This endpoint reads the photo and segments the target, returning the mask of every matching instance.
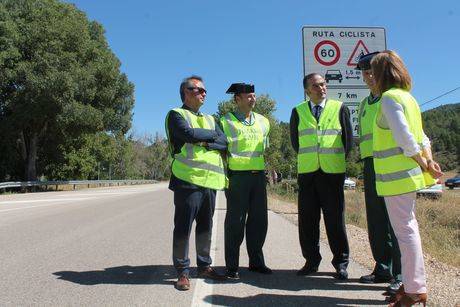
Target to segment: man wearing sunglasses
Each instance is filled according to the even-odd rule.
[[[196,248],[198,272],[198,277],[216,280],[224,280],[224,276],[217,273],[211,266],[210,248],[211,242],[212,222],[215,206],[216,190],[222,190],[226,184],[226,180],[221,152],[225,152],[227,148],[227,142],[225,136],[211,115],[205,115],[199,111],[204,102],[207,93],[201,77],[192,76],[183,80],[180,86],[180,95],[183,103],[182,107],[171,110],[166,117],[166,133],[168,138],[171,155],[173,159],[172,166],[172,171],[169,188],[174,192],[174,203],[175,207],[173,241],[173,262],[178,274],[176,285],[177,290],[186,290],[190,289],[189,272],[190,260],[188,256],[188,247],[192,224],[196,220]]]

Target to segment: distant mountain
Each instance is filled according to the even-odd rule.
[[[460,165],[460,103],[455,104],[444,105],[426,111],[421,114],[424,122],[424,130],[431,141],[435,159],[439,162],[444,170],[458,169]]]

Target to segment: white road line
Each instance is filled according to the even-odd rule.
[[[103,192],[91,193],[73,194],[71,195],[67,194],[51,195],[58,198],[40,199],[20,200],[0,201],[0,206],[4,205],[25,204],[38,203],[51,202],[55,202],[51,204],[21,207],[18,208],[0,209],[0,212],[14,211],[19,210],[57,205],[61,205],[56,202],[79,201],[99,198],[100,199],[106,197],[119,195],[123,195],[140,194],[137,192],[132,190],[128,192]],[[81,196],[93,196],[91,197],[79,197]]]
[[[28,200],[18,200],[6,201],[2,201],[1,200],[0,205],[11,204],[27,203],[46,202],[56,202],[56,201],[60,202],[69,200],[70,201],[74,201],[91,199],[93,198],[87,197],[80,198],[82,197],[79,198],[68,198],[62,199],[64,198],[54,199],[48,199]]]
[[[86,193],[76,193],[75,196],[97,196],[101,195],[101,196],[120,195],[125,195],[136,194],[136,192],[129,191],[131,192],[104,192]],[[69,195],[62,194],[60,195],[55,195],[53,196],[60,197],[68,197]]]
[[[195,307],[196,306],[213,306],[212,299],[209,303],[204,300],[207,297],[212,298],[213,290],[213,281],[208,279],[205,283],[205,279],[197,279],[193,296],[191,306]],[[213,229],[211,241],[210,254],[211,258],[215,261],[216,247],[217,233],[218,229],[217,228],[220,223],[218,222],[219,216],[219,212],[217,209],[219,202],[221,192],[218,191],[216,195],[216,204],[214,216],[213,221]]]
[[[58,205],[55,203],[51,203],[53,204],[47,204],[41,205],[31,206],[16,208],[6,209],[0,210],[0,213],[3,212],[19,210],[23,210],[26,209],[42,207],[53,206]],[[75,200],[81,200],[94,199],[92,198],[80,198],[76,199],[72,199]],[[60,199],[59,201],[63,201],[65,200],[64,199]],[[66,200],[70,200],[69,199],[65,199]],[[56,201],[57,201],[57,200],[53,200]],[[1,206],[1,202],[0,204]]]

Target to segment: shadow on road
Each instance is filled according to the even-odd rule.
[[[252,286],[261,288],[291,291],[312,290],[320,290],[353,291],[363,291],[368,290],[385,292],[387,284],[373,285],[360,284],[357,279],[351,279],[344,281],[333,279],[333,272],[319,272],[306,276],[297,276],[296,274],[297,270],[273,270],[273,275],[265,275],[251,272],[244,268],[239,269],[241,279],[236,282],[252,285]],[[226,281],[226,283],[235,283],[235,281]]]
[[[266,294],[257,294],[259,295],[244,297],[243,298],[221,295],[212,295],[205,297],[205,301],[214,305],[221,306],[348,306],[353,305],[357,306],[372,305],[384,305],[383,301],[368,299],[355,299],[335,297],[308,296],[302,295],[288,295]]]
[[[342,291],[386,290],[384,286],[358,284],[357,280],[339,281],[333,278],[331,273],[321,272],[308,276],[296,276],[296,270],[274,270],[272,275],[264,275],[251,272],[244,268],[240,268],[241,279],[237,281],[214,282],[215,288],[220,283],[239,283],[265,289],[272,289],[288,291],[318,290],[333,291],[336,297],[323,297],[320,291],[317,296],[298,295],[260,294],[243,298],[223,295],[209,295],[204,300],[215,305],[228,306],[297,306],[301,305],[316,306],[380,305],[384,304],[384,297],[380,300],[362,298],[343,298]],[[59,279],[83,285],[112,284],[127,284],[140,285],[153,284],[174,285],[176,278],[175,269],[170,265],[157,265],[135,266],[124,266],[112,267],[101,270],[79,272],[75,271],[62,271],[53,273]],[[217,270],[223,272],[224,267],[216,267]],[[192,273],[192,277],[196,275]]]
[[[240,273],[241,279],[237,281],[229,280],[221,282],[215,282],[217,287],[217,283],[236,283],[247,284],[257,288],[272,289],[290,291],[315,290],[340,291],[362,291],[366,290],[379,291],[385,291],[385,284],[377,285],[371,285],[359,284],[356,279],[352,279],[345,281],[340,281],[333,278],[331,272],[320,272],[307,276],[296,276],[296,270],[274,270],[272,275],[266,275],[254,273],[249,271],[245,268],[241,268]],[[63,271],[52,273],[60,279],[84,285],[109,284],[168,284],[173,285],[177,277],[175,269],[170,265],[157,265],[135,266],[124,265],[126,266],[111,267],[100,270],[76,272],[78,271]],[[223,272],[225,268],[216,266],[216,270]],[[191,276],[194,278],[196,270],[192,270]]]
[[[170,265],[158,265],[136,266],[125,265],[125,266],[112,267],[101,270],[76,272],[77,271],[62,271],[53,273],[53,275],[59,276],[58,279],[64,280],[83,285],[112,284],[168,284],[173,285],[177,277],[175,269]]]

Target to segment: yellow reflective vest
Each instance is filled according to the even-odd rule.
[[[368,157],[372,157],[373,149],[373,128],[376,115],[380,104],[381,98],[378,99],[375,103],[369,104],[369,95],[361,103],[359,109],[359,139],[360,155],[361,159]]]
[[[264,154],[265,146],[270,127],[268,119],[257,113],[253,112],[254,116],[254,124],[249,126],[242,123],[231,113],[228,113],[220,119],[224,132],[227,137],[228,145],[228,166],[230,170],[265,170]]]
[[[171,154],[173,155],[172,172],[176,177],[185,181],[202,187],[219,190],[223,189],[226,184],[226,178],[223,160],[220,153],[216,150],[209,150],[201,146],[189,143],[185,143],[182,147],[179,153],[174,154],[171,142],[169,142]],[[201,128],[215,130],[215,119],[210,115],[206,115],[198,116],[188,110],[180,108],[175,108],[174,111],[180,114],[186,121],[191,128]],[[170,141],[168,125],[169,112],[166,118],[166,129],[168,140]]]
[[[298,174],[314,172],[320,168],[326,173],[345,173],[345,152],[341,137],[342,131],[339,118],[342,102],[328,99],[326,102],[325,107],[321,114],[318,123],[311,111],[307,101],[303,102],[295,107],[299,118],[298,130],[299,148],[297,158]]]
[[[403,154],[403,149],[398,146],[393,136],[393,132],[388,128],[383,128],[378,125],[380,119],[383,115],[381,110],[381,106],[379,106],[373,130],[374,137],[373,148],[374,167],[376,175],[376,188],[379,196],[385,196],[398,195],[415,191],[424,188],[428,185],[434,184],[434,179],[428,174],[424,175],[418,163]],[[387,97],[402,105],[409,128],[417,143],[421,144],[423,139],[423,133],[421,113],[417,102],[410,93],[401,89],[393,88],[383,93],[382,98]]]

